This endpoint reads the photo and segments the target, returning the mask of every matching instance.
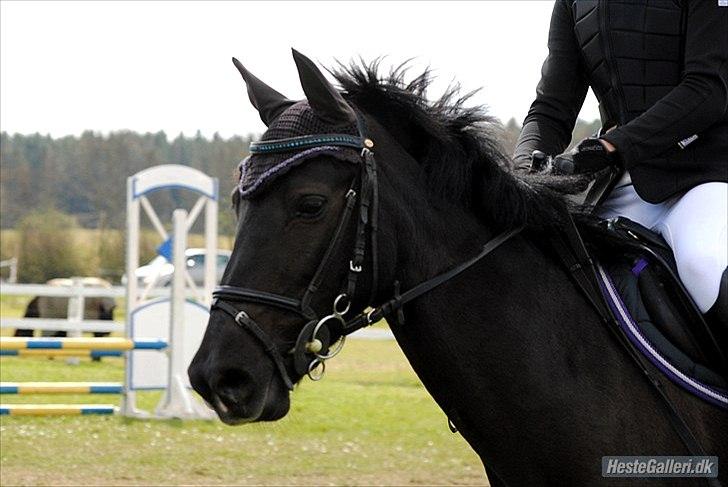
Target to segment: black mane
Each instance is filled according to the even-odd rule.
[[[431,191],[435,194],[458,202],[487,222],[500,228],[511,228],[522,224],[533,230],[542,230],[563,224],[569,207],[563,194],[575,192],[583,188],[585,182],[579,178],[521,174],[514,171],[511,158],[505,154],[498,140],[498,131],[503,129],[482,107],[466,107],[465,103],[475,92],[460,95],[459,85],[450,86],[438,100],[430,101],[425,97],[432,80],[431,72],[427,70],[407,83],[407,62],[383,76],[380,72],[378,60],[368,64],[364,62],[342,65],[332,73],[350,101],[376,117],[404,119],[420,134],[417,145],[423,150],[414,157],[423,165]]]

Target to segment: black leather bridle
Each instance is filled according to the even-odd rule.
[[[347,320],[345,316],[349,311],[356,294],[359,277],[363,270],[368,242],[370,246],[372,272],[370,296],[367,303],[371,304],[377,295],[378,271],[377,233],[378,227],[378,190],[377,167],[373,152],[374,142],[365,136],[365,127],[362,116],[357,112],[359,136],[340,134],[315,135],[251,143],[250,154],[267,154],[323,146],[333,146],[353,148],[361,151],[360,173],[355,178],[345,196],[344,210],[320,264],[301,299],[236,286],[222,285],[214,289],[211,310],[217,309],[231,316],[240,327],[254,336],[274,363],[282,380],[289,390],[293,390],[293,382],[288,373],[283,354],[278,346],[246,312],[235,307],[230,303],[256,303],[300,315],[306,322],[290,352],[293,356],[293,367],[298,376],[308,375],[312,380],[320,380],[325,370],[325,361],[338,354],[342,349],[346,336],[396,312],[402,322],[402,308],[405,304],[453,278],[479,261],[503,243],[523,229],[519,228],[501,233],[486,243],[479,254],[444,273],[423,282],[404,293],[399,294],[399,283],[395,282],[393,298],[367,312],[362,312]],[[334,299],[331,313],[321,318],[311,307],[312,299],[323,282],[332,259],[340,245],[355,209],[359,200],[354,246],[343,291]],[[336,343],[330,343],[333,336],[338,336]]]

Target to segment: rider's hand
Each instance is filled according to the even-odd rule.
[[[553,168],[554,172],[562,174],[576,174],[597,172],[607,167],[620,165],[619,158],[614,150],[610,151],[600,139],[594,137],[590,137],[583,140],[574,148],[568,152],[555,157],[553,161]]]

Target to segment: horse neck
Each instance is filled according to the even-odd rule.
[[[587,485],[600,482],[599,472],[593,468],[593,460],[608,451],[645,451],[645,444],[638,434],[626,442],[623,432],[625,418],[632,418],[632,428],[639,429],[649,422],[658,406],[638,369],[624,366],[626,358],[602,323],[561,266],[541,243],[542,238],[534,231],[518,235],[453,280],[404,306],[404,323],[392,316],[388,318],[396,339],[425,387],[479,455],[490,462],[489,466],[514,484],[546,484],[546,478],[563,479],[566,484]],[[418,184],[420,168],[400,151],[382,159],[399,161],[397,167],[382,164],[382,215],[391,219],[379,241],[385,264],[396,270],[396,276],[403,292],[475,255],[496,232],[467,211],[441,202],[434,204],[426,188]],[[682,447],[668,423],[651,429],[650,451],[678,451]],[[543,451],[554,452],[557,464],[544,459]],[[592,418],[611,418],[598,427]]]
[[[550,258],[529,237],[517,236],[504,244],[470,269],[404,308],[404,325],[390,319],[397,340],[420,379],[446,414],[467,410],[473,423],[480,423],[479,408],[474,408],[473,398],[488,397],[488,401],[509,403],[508,388],[502,385],[512,380],[512,371],[521,369],[533,360],[529,355],[542,339],[540,335],[545,329],[535,330],[537,323],[555,321],[558,313],[571,311],[576,319],[589,312],[581,301],[571,299],[570,305],[555,299],[555,306],[546,310],[529,304],[540,300],[554,290],[569,288],[568,278]],[[445,205],[428,205],[403,224],[409,231],[398,252],[398,267],[403,291],[439,274],[474,256],[496,233],[463,209]],[[472,430],[464,433],[473,447],[480,453],[479,442],[489,436],[488,431]],[[511,409],[508,405],[487,419],[496,425],[511,419],[497,414]]]
[[[457,208],[443,206],[436,209],[430,208],[425,212],[419,212],[420,220],[415,223],[407,234],[413,238],[401,240],[398,252],[403,288],[411,287],[451,268],[475,255],[483,245],[493,234],[473,217]]]
[[[396,257],[393,266],[396,270],[393,278],[399,281],[403,289],[408,289],[452,267],[476,254],[480,248],[494,233],[483,225],[475,216],[453,203],[436,199],[429,194],[426,188],[400,181],[386,174],[386,184],[392,185],[391,192],[397,195],[396,199],[384,202],[385,206],[381,210],[383,214],[395,216],[395,223],[389,227],[391,234],[387,234],[388,229],[384,228],[382,243],[396,242],[396,248],[389,250]]]

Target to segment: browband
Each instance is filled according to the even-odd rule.
[[[347,147],[358,149],[365,147],[363,137],[344,134],[325,134],[323,135],[311,135],[280,139],[269,141],[255,141],[250,144],[249,153],[255,154],[277,153],[292,150],[302,149],[325,145]]]

